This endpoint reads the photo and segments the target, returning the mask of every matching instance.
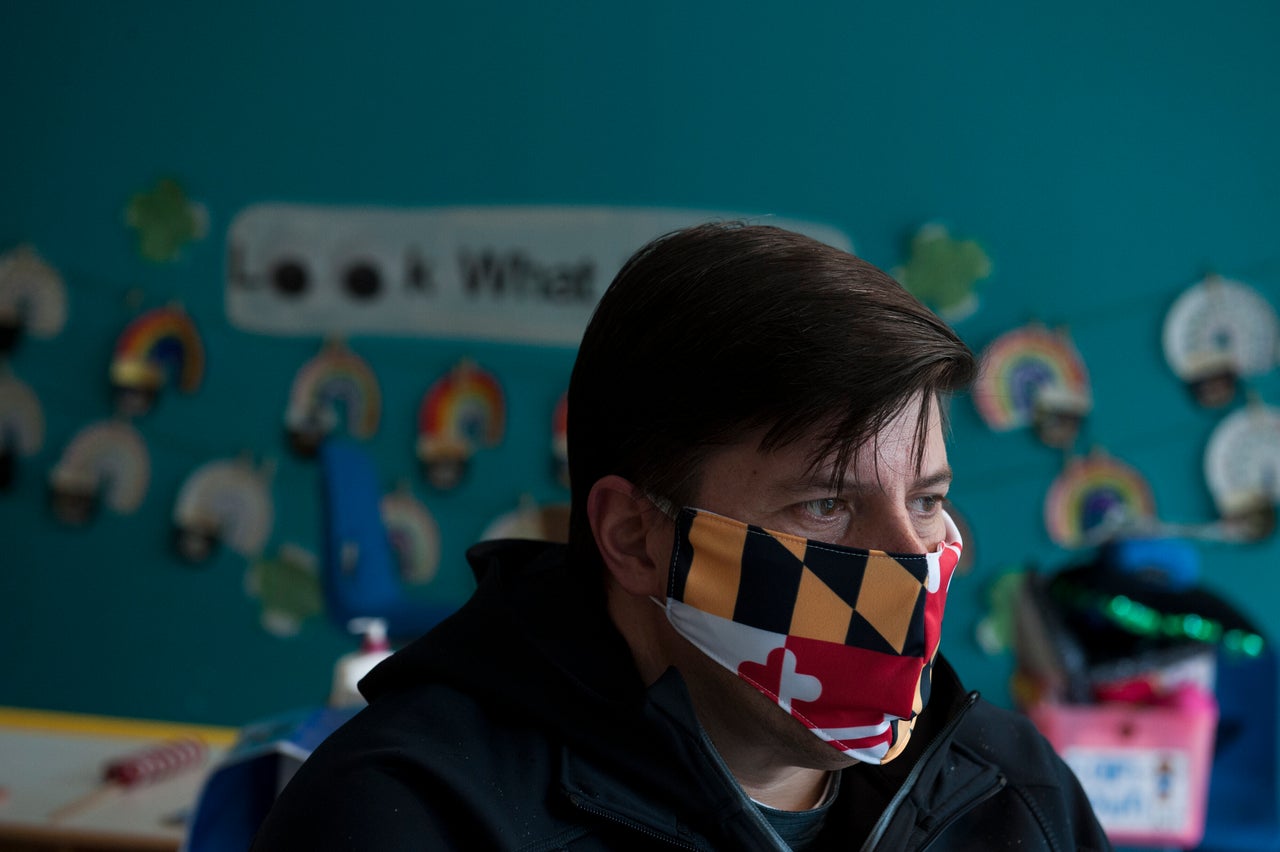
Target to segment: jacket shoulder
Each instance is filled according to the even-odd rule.
[[[980,698],[963,721],[956,733],[955,744],[974,753],[980,758],[998,767],[1010,783],[1056,783],[1064,766],[1052,747],[1027,716],[998,706]]]
[[[402,848],[406,836],[424,840],[424,848],[465,848],[471,841],[487,848],[516,848],[512,839],[535,826],[519,825],[518,815],[532,816],[531,803],[542,799],[558,767],[555,746],[511,715],[498,712],[451,688],[433,685],[386,697],[369,706],[327,738],[304,762],[275,802],[257,837],[256,849],[313,848],[372,850]],[[514,791],[523,791],[527,801],[513,801]]]
[[[1111,849],[1111,845],[1096,819],[1087,797],[1077,778],[1047,740],[1025,715],[979,700],[957,730],[952,748],[994,767],[1002,777],[1003,787],[994,801],[1009,820],[1016,809],[1027,823],[1038,827],[1048,849],[1077,850]]]

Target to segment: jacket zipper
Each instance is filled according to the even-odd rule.
[[[943,744],[949,742],[954,731],[978,699],[980,693],[973,691],[968,694],[966,702],[953,716],[929,744],[900,787],[878,820],[873,830],[861,848],[861,852],[872,852],[877,846],[902,803],[909,794],[923,771]],[[995,789],[988,791],[988,796],[993,794],[1002,785],[996,785]]]
[[[748,818],[768,837],[777,852],[790,852],[790,848],[761,814],[759,809],[742,788],[724,762],[705,731],[699,726],[700,739],[704,752],[719,769],[722,775],[729,783]]]
[[[929,744],[877,822],[871,834],[861,848],[861,852],[874,852],[901,804],[909,794],[923,771],[943,744],[949,742],[954,731],[980,697],[976,690],[968,694],[965,702]],[[730,785],[751,820],[772,842],[777,852],[787,852],[788,848],[736,782],[704,731],[699,730],[703,751],[719,769],[723,777],[730,780]],[[580,809],[631,829],[650,838],[681,848],[697,850],[697,845],[669,834],[658,832],[639,822],[593,805],[577,794],[569,794],[570,802]],[[921,852],[958,818],[979,804],[995,795],[1005,784],[1001,775],[999,781],[935,828],[920,847]]]
[[[982,803],[993,797],[1005,787],[1006,781],[1002,773],[998,778],[997,782],[984,791],[982,795],[972,800],[963,807],[955,811],[944,821],[935,827],[926,837],[919,847],[919,852],[925,852],[941,834],[961,817]]]
[[[705,731],[699,727],[698,734],[703,753],[717,768],[740,804],[741,809],[760,832],[768,839],[775,852],[790,852],[789,847],[766,821],[750,798],[744,792],[714,747]],[[568,793],[571,803],[583,811],[632,829],[648,837],[682,848],[694,850],[700,849],[697,845],[666,833],[657,831],[642,823],[597,806],[576,793]]]
[[[678,848],[697,850],[698,847],[694,844],[672,835],[656,831],[641,823],[592,804],[580,795],[571,793],[569,797],[572,804],[583,811],[605,819],[644,835],[650,838]]]

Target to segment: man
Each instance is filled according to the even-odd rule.
[[[943,607],[962,541],[943,508],[951,477],[943,434],[945,399],[972,380],[974,356],[952,331],[879,270],[848,254],[779,228],[733,225],[700,226],[659,239],[633,256],[604,295],[582,340],[569,388],[570,540],[568,546],[529,542],[486,543],[469,552],[479,588],[462,610],[372,672],[360,685],[371,705],[315,752],[282,794],[257,839],[259,849],[661,849],[798,850],[1103,849],[1109,846],[1075,778],[1026,720],[967,694],[937,650]]]

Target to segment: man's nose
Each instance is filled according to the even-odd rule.
[[[851,544],[856,547],[871,548],[891,553],[908,554],[926,553],[931,549],[930,545],[923,541],[909,513],[903,512],[887,512],[878,518],[873,529],[867,531],[865,540]]]

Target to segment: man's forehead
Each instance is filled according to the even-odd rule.
[[[953,472],[945,458],[939,459],[926,459],[923,466],[917,466],[914,459],[909,460],[907,465],[878,461],[872,470],[857,470],[855,464],[841,470],[830,464],[818,467],[809,472],[801,471],[790,477],[784,475],[779,483],[780,487],[799,493],[819,489],[833,489],[841,493],[883,492],[888,484],[905,480],[917,488],[945,485],[953,480]]]
[[[797,490],[813,487],[838,487],[844,490],[881,490],[886,477],[896,480],[907,479],[934,482],[950,479],[951,473],[940,429],[935,421],[922,437],[915,428],[901,429],[886,435],[887,429],[859,443],[844,444],[829,437],[811,436],[768,451],[757,445],[757,453],[771,455],[781,464],[774,469]]]

